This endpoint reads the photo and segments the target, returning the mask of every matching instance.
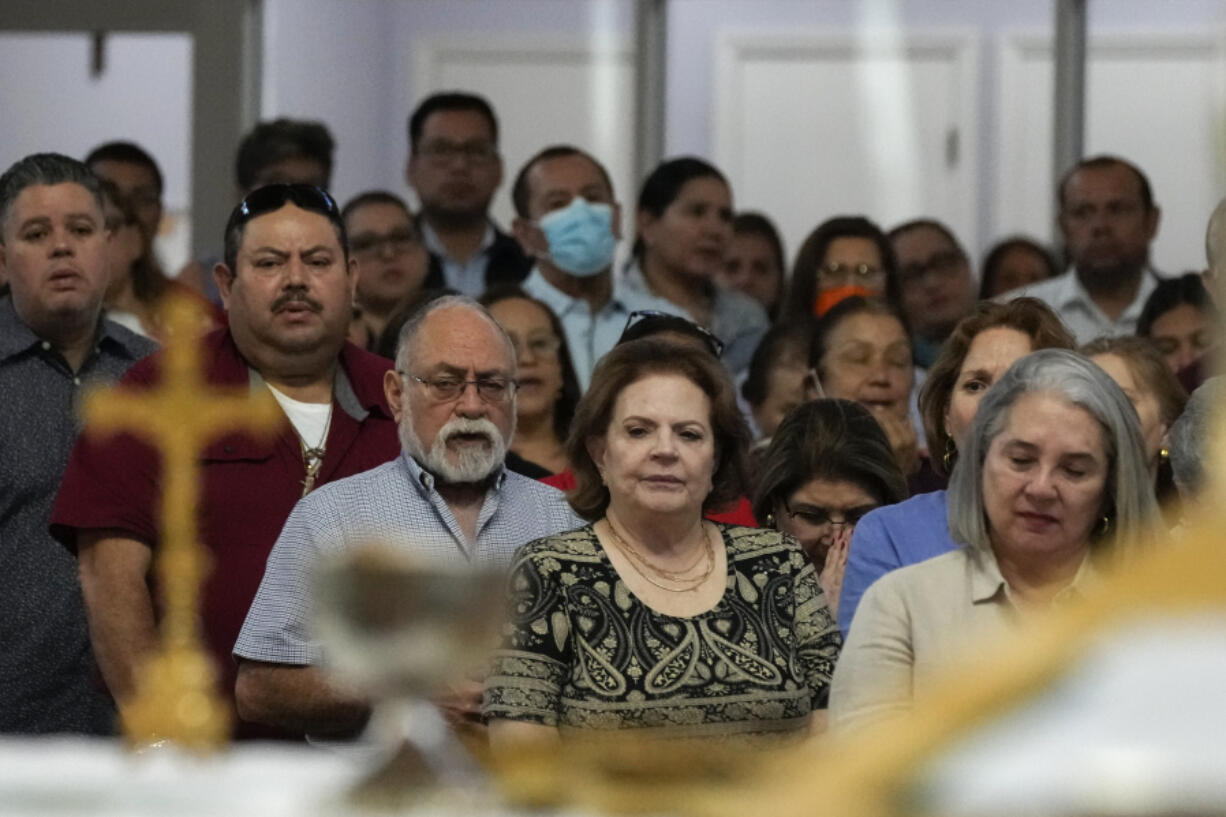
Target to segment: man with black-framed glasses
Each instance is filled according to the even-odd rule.
[[[469,93],[451,92],[430,95],[415,108],[408,121],[409,152],[404,177],[420,201],[419,225],[424,243],[432,258],[432,269],[440,272],[447,287],[473,297],[498,284],[518,283],[527,275],[531,264],[515,240],[498,229],[489,216],[489,206],[503,178],[503,163],[498,147],[498,123],[492,107],[485,99]]]
[[[225,689],[232,690],[236,672],[229,654],[262,576],[268,554],[295,502],[319,485],[375,467],[396,455],[396,426],[380,386],[389,362],[344,343],[352,310],[355,275],[340,214],[330,195],[315,186],[274,184],[252,191],[232,212],[225,232],[225,260],[213,270],[228,313],[228,326],[201,338],[206,380],[214,385],[270,389],[285,413],[285,423],[272,442],[237,433],[218,440],[205,451],[200,533],[214,563],[203,594],[202,623]],[[81,439],[74,450],[52,516],[52,533],[77,554],[94,649],[106,683],[121,709],[132,694],[134,668],[155,642],[155,611],[149,569],[159,542],[158,499],[160,472],[158,453],[129,435],[105,440]],[[123,381],[134,388],[149,388],[160,379],[160,354],[134,367]],[[272,737],[286,734],[241,723],[238,737]]]
[[[369,706],[331,686],[315,667],[323,657],[320,645],[307,635],[310,577],[318,556],[378,540],[402,547],[418,558],[448,565],[506,568],[519,545],[582,525],[559,491],[504,468],[503,462],[515,427],[516,357],[509,338],[484,308],[463,296],[445,296],[420,309],[401,330],[395,370],[384,375],[384,391],[398,423],[403,455],[375,469],[336,482],[308,496],[294,509],[271,553],[262,582],[233,651],[240,664],[236,692],[240,714],[251,719],[322,737],[351,735],[364,724]],[[481,686],[474,682],[442,703],[455,719],[478,719]]]

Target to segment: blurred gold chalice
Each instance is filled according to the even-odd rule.
[[[371,731],[390,750],[390,759],[358,785],[352,794],[360,800],[392,806],[441,798],[483,798],[489,791],[485,776],[431,699],[446,695],[482,668],[496,639],[503,612],[505,574],[497,570],[440,564],[405,552],[403,547],[372,544],[324,560],[316,574],[314,624],[326,658],[325,672],[374,701]]]

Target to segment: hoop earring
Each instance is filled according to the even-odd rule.
[[[1101,520],[1101,524],[1098,532],[1098,536],[1105,536],[1111,531],[1111,521],[1110,516],[1104,515]]]

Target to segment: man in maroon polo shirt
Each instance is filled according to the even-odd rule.
[[[204,588],[202,616],[207,646],[216,657],[224,693],[232,696],[236,674],[230,652],[264,572],[267,556],[295,502],[315,486],[367,470],[395,457],[399,450],[396,426],[382,392],[382,378],[392,363],[345,343],[356,277],[341,217],[332,199],[321,189],[305,185],[273,185],[253,191],[232,213],[225,234],[225,261],[213,271],[229,317],[229,326],[202,338],[202,358],[210,384],[270,389],[287,416],[278,437],[269,443],[238,432],[216,440],[203,454],[204,476],[199,520],[202,539],[211,552],[213,568]],[[82,435],[74,450],[52,514],[52,534],[77,553],[92,643],[106,683],[121,708],[132,695],[136,665],[155,645],[158,598],[150,589],[152,558],[159,542],[158,497],[161,473],[157,452],[131,435],[97,440]],[[133,368],[122,382],[137,389],[158,383],[160,354]],[[270,728],[240,723],[238,737],[278,737]]]

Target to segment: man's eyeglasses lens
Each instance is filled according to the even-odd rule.
[[[493,377],[471,380],[449,377],[425,378],[411,375],[413,380],[423,385],[431,397],[441,403],[458,399],[470,384],[475,387],[480,398],[489,403],[498,403],[506,401],[513,394],[517,384],[513,380]]]
[[[381,255],[388,249],[392,250],[394,254],[400,254],[407,251],[418,242],[417,236],[409,230],[392,232],[384,235],[370,234],[359,235],[352,238],[350,244],[353,254],[375,257]]]

